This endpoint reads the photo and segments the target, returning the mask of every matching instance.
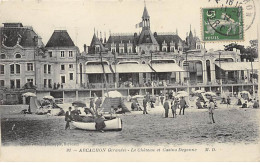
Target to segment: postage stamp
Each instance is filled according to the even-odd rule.
[[[243,16],[243,12],[242,7],[230,7],[226,8],[203,8],[202,11],[202,39],[205,41],[225,41],[240,40],[244,40]]]

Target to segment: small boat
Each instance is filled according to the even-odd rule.
[[[116,118],[110,120],[106,120],[105,123],[106,127],[102,130],[110,130],[121,131],[122,129],[122,120],[120,118],[116,117]],[[93,131],[96,130],[95,126],[95,122],[88,123],[84,122],[80,122],[72,121],[72,125],[79,129],[89,130]]]

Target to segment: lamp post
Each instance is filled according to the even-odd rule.
[[[221,66],[220,55],[221,57],[221,52],[219,52],[219,69],[220,83],[220,93],[222,93],[222,79]]]

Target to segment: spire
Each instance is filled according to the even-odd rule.
[[[142,19],[149,19],[150,17],[147,10],[146,6],[145,4],[144,9]]]

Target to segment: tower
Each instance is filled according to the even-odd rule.
[[[150,30],[150,17],[147,10],[146,5],[145,5],[142,18],[142,29],[145,30]]]

